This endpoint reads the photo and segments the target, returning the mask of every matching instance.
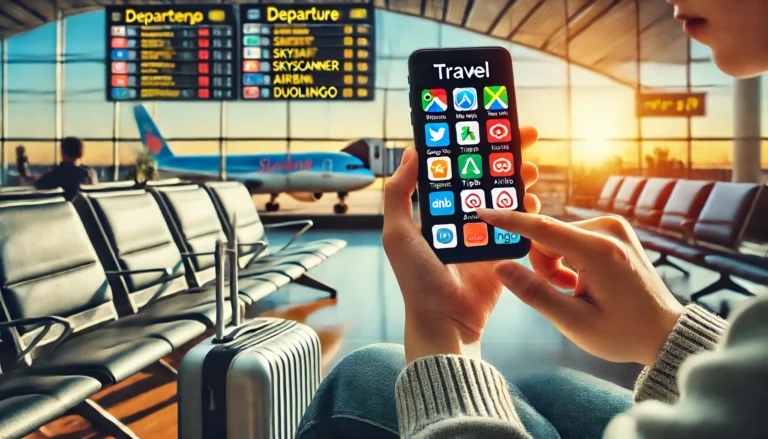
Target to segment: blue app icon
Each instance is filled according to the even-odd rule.
[[[442,228],[437,230],[436,235],[436,239],[439,243],[444,244],[449,244],[453,241],[454,237],[454,233],[451,229],[447,228]]]
[[[494,235],[496,244],[515,244],[520,242],[520,235],[498,228],[494,228]]]
[[[118,100],[122,99],[126,99],[128,96],[128,92],[127,94],[128,89],[124,88],[113,88],[111,91],[112,99]]]
[[[429,198],[430,213],[434,216],[440,216],[451,215],[455,213],[454,193],[450,191],[442,191],[440,192],[434,192],[430,193]]]
[[[449,127],[447,123],[429,123],[425,125],[425,137],[427,146],[432,147],[443,147],[448,146],[450,142]]]
[[[247,86],[258,85],[265,85],[267,81],[266,80],[265,75],[258,73],[248,73],[243,75],[243,84]]]
[[[470,87],[468,88],[458,88],[454,89],[453,94],[454,108],[458,111],[472,111],[477,110],[478,106],[476,89]]]
[[[128,50],[122,49],[113,49],[111,52],[111,56],[112,60],[127,60],[128,58]]]

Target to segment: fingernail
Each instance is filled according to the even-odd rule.
[[[507,284],[513,282],[518,272],[518,267],[516,263],[510,262],[504,262],[497,265],[494,270],[496,274],[502,282],[502,283]]]

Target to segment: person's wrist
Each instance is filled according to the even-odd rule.
[[[460,323],[448,318],[428,316],[415,313],[406,313],[405,338],[405,349],[407,364],[424,357],[439,355],[462,355],[480,358],[480,334],[470,330]]]
[[[641,362],[643,364],[650,367],[654,365],[661,354],[666,344],[673,332],[685,309],[681,305],[664,313],[661,319],[661,323],[657,327],[655,342],[650,351]]]

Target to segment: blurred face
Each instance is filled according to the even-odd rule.
[[[675,19],[682,23],[684,32],[694,39],[710,47],[716,64],[724,72],[732,76],[743,77],[755,76],[768,70],[768,0],[666,0],[675,7]]]

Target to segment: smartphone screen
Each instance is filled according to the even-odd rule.
[[[409,73],[411,116],[415,142],[419,157],[419,179],[418,190],[422,233],[442,262],[450,263],[519,258],[528,254],[530,242],[520,236],[489,225],[482,221],[474,211],[478,208],[488,208],[524,211],[522,200],[525,192],[519,173],[521,161],[519,132],[511,57],[506,49],[499,47],[432,49],[415,51],[409,58]]]

